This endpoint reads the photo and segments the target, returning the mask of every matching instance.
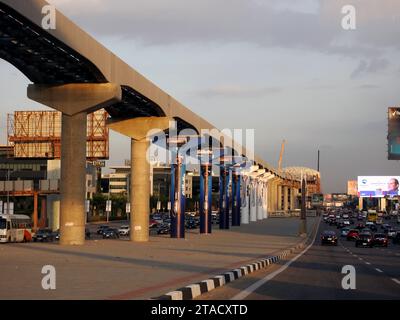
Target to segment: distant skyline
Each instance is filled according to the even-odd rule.
[[[256,131],[256,153],[276,168],[282,140],[287,140],[282,166],[304,166],[317,169],[317,150],[321,149],[321,162],[322,188],[325,193],[346,192],[348,180],[355,180],[358,175],[400,175],[400,162],[387,160],[387,107],[400,105],[399,89],[400,63],[397,58],[400,50],[400,0],[351,0],[357,11],[357,30],[345,31],[341,26],[342,6],[350,3],[344,0],[305,0],[301,1],[279,0],[97,0],[50,0],[59,10],[138,71],[186,106],[221,129],[226,128],[250,128]],[[1,142],[6,143],[6,114],[18,110],[37,110],[46,108],[25,98],[28,81],[17,69],[0,59],[0,91],[3,111],[0,118]],[[130,156],[130,139],[111,132],[109,165],[123,164]]]

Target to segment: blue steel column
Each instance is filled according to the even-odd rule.
[[[184,163],[182,157],[177,157],[177,163],[171,165],[171,189],[170,193],[171,205],[171,238],[185,238],[185,178],[186,167]]]
[[[240,226],[240,222],[241,216],[240,218],[241,201],[241,197],[240,199],[241,193],[240,180],[240,176],[238,172],[233,172],[232,181],[232,226]]]
[[[200,199],[199,203],[200,215],[200,234],[210,234],[212,231],[212,223],[211,225],[212,219],[211,211],[212,201],[212,171],[211,163],[205,164],[200,164]]]
[[[220,229],[229,229],[229,213],[230,209],[229,202],[229,170],[227,166],[221,165],[220,168],[220,179],[219,183],[220,191]]]

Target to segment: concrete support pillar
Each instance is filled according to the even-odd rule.
[[[260,182],[258,182],[257,185],[257,220],[262,220],[264,219],[263,206],[263,184]]]
[[[291,196],[290,197],[290,210],[293,211],[296,209],[295,204],[295,188],[291,187],[289,190]]]
[[[87,123],[87,114],[84,112],[70,116],[63,113],[62,118],[61,158],[61,179],[60,183],[61,199],[61,203],[60,212],[61,210],[60,244],[65,245],[80,245],[84,244],[85,238],[85,211],[86,175],[86,145]]]
[[[282,187],[281,185],[277,185],[277,210],[279,211],[283,210],[282,205]]]
[[[284,198],[283,209],[286,212],[290,211],[289,210],[289,195],[288,197],[289,188],[286,186],[281,187],[283,188],[283,200]]]
[[[52,202],[52,220],[51,227],[54,232],[60,228],[60,200],[56,200]]]
[[[170,119],[165,117],[143,117],[117,121],[108,121],[109,128],[131,138],[131,183],[130,194],[131,212],[130,225],[131,229],[130,236],[131,241],[140,242],[144,242],[149,240],[149,223],[151,186],[150,179],[150,164],[147,155],[150,144],[150,140],[149,133],[153,134],[169,128],[169,123]]]
[[[249,179],[251,179],[247,176],[248,177],[243,177],[242,189],[243,197],[241,211],[241,224],[249,224],[249,203],[250,199],[249,194]]]
[[[257,221],[257,208],[256,210],[257,203],[256,205],[257,199],[257,189],[255,181],[252,178],[250,185],[250,222],[254,222]]]
[[[120,85],[108,83],[98,84],[79,83],[79,84],[52,85],[40,84],[33,84],[28,86],[27,94],[30,99],[62,112],[61,163],[61,178],[60,189],[61,193],[60,216],[61,223],[60,228],[60,244],[65,245],[80,245],[84,244],[85,238],[85,208],[86,178],[86,141],[87,113],[92,112],[96,110],[118,102],[122,99],[122,91]]]
[[[149,225],[150,203],[150,164],[147,157],[147,153],[150,143],[146,138],[141,140],[137,140],[131,139],[131,186],[130,193],[132,218],[130,220],[131,228],[130,237],[131,241],[140,242],[145,242],[149,240]]]
[[[273,212],[273,196],[272,192],[273,188],[274,180],[270,180],[268,184],[268,191],[267,189],[268,195],[268,212]]]

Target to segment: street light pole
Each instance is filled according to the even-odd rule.
[[[7,190],[7,214],[10,214],[10,192],[8,187]],[[10,181],[10,170],[8,167],[7,174],[7,181]]]
[[[300,236],[306,235],[307,234],[307,230],[306,211],[306,182],[304,177],[302,174],[301,185],[301,198],[302,202],[301,205],[300,224],[300,228],[299,232]]]

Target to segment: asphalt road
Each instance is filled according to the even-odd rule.
[[[290,300],[308,300],[389,299],[400,299],[400,245],[393,245],[390,240],[389,248],[356,248],[355,243],[344,238],[340,238],[338,246],[321,246],[319,236],[322,231],[331,229],[339,234],[339,230],[321,222],[315,241],[305,253],[289,265],[286,269],[279,273],[283,266],[301,252],[296,253],[287,260],[246,277],[240,279],[224,287],[219,288],[198,298],[201,300],[239,299],[254,300],[273,300],[277,299]],[[345,265],[355,266],[356,274],[356,290],[346,290],[342,288],[342,279],[347,275],[340,273]],[[391,224],[395,225],[394,218]],[[260,283],[263,278],[265,283]]]

